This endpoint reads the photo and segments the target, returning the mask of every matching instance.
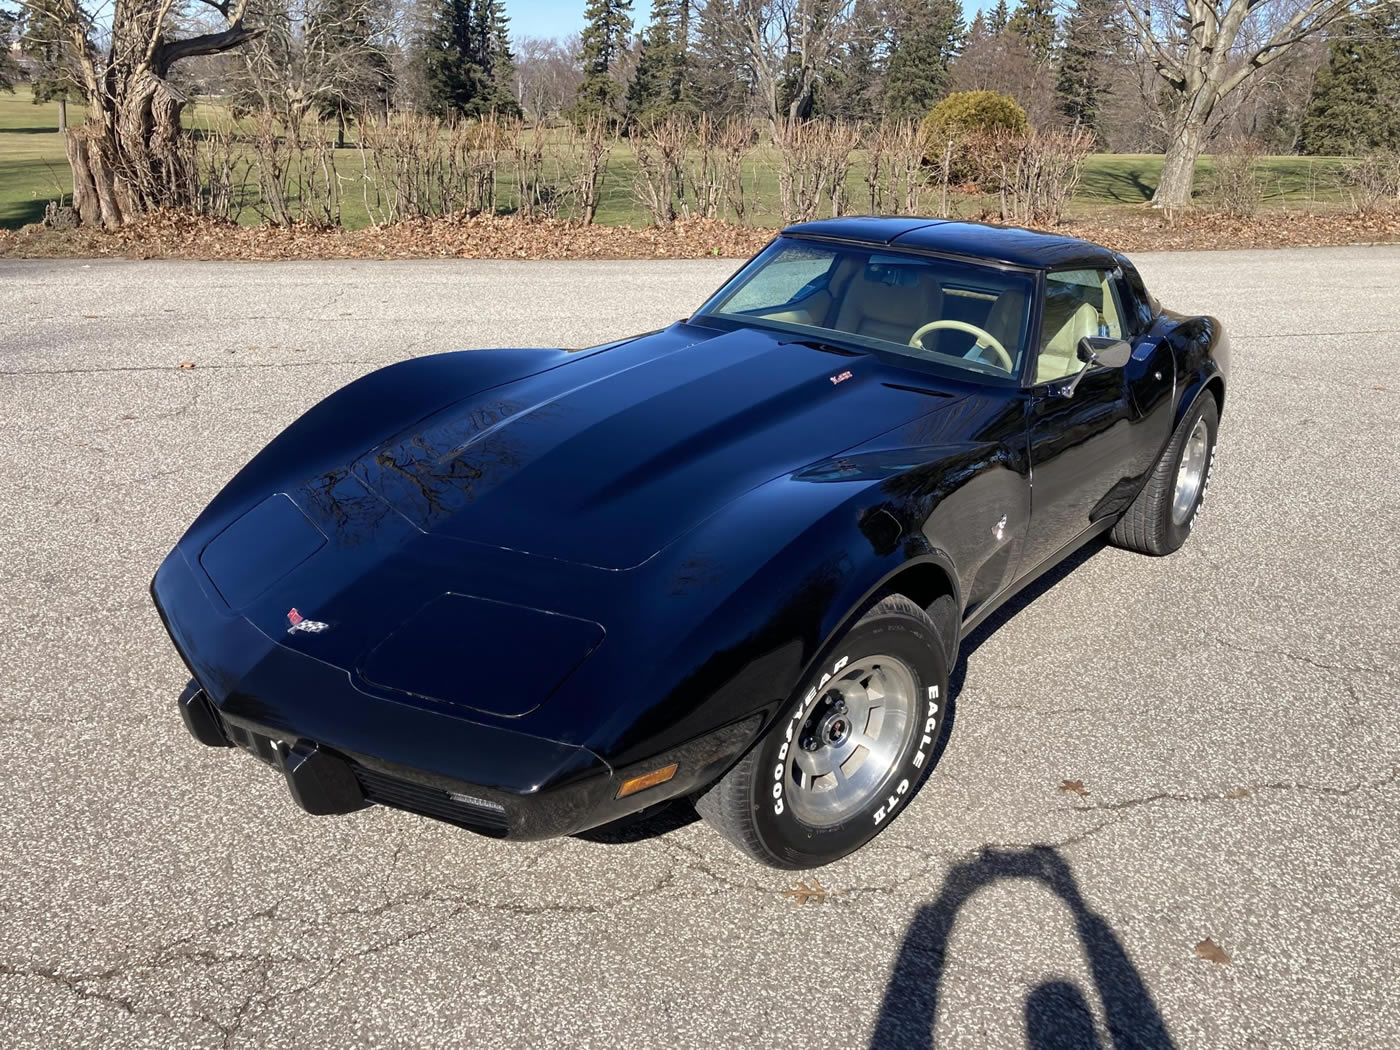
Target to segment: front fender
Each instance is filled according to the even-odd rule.
[[[1229,339],[1220,321],[1214,317],[1203,316],[1181,319],[1168,337],[1173,349],[1177,372],[1177,389],[1180,393],[1176,406],[1172,430],[1185,418],[1208,385],[1219,385],[1222,396],[1229,369],[1231,348]]]
[[[758,714],[762,731],[804,675],[853,621],[859,618],[900,573],[923,564],[955,581],[957,576],[949,554],[930,545],[921,530],[900,528],[884,506],[886,495],[878,483],[852,483],[842,486],[802,484],[787,476],[729,506],[647,567],[643,592],[657,596],[636,623],[620,625],[567,688],[573,703],[591,705],[600,728],[588,745],[621,767]],[[626,689],[626,700],[607,685],[630,675],[636,687]]]

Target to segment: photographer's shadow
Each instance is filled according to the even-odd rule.
[[[1100,999],[1112,1050],[1176,1050],[1163,1020],[1137,968],[1106,921],[1086,905],[1070,867],[1054,848],[1040,846],[1009,850],[989,849],[950,870],[938,899],[919,908],[907,930],[885,993],[871,1044],[872,1050],[899,1048],[931,1048],[950,937],[960,910],[978,891],[1003,879],[1032,880],[1053,892],[1067,908],[1076,927]],[[1084,991],[1061,978],[1044,982],[1029,993],[1025,1007],[1026,1041],[1030,1050],[1104,1050]]]

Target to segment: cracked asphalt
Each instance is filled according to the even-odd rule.
[[[752,866],[701,824],[662,816],[629,842],[575,839],[508,845],[384,808],[333,819],[303,816],[273,773],[243,754],[202,749],[186,736],[172,702],[186,678],[145,593],[153,568],[206,501],[271,436],[319,398],[373,368],[413,354],[484,345],[586,345],[663,324],[686,312],[733,269],[733,262],[528,263],[435,261],[260,264],[0,262],[0,1032],[4,1047],[238,1046],[1400,1047],[1400,806],[1400,246],[1141,256],[1147,284],[1174,309],[1218,313],[1232,332],[1236,357],[1210,498],[1186,549],[1162,560],[1097,547],[974,635],[956,672],[957,716],[945,757],[914,804],[870,847],[841,863],[799,877]]]

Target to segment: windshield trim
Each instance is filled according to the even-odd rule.
[[[833,349],[875,357],[883,363],[912,371],[932,373],[940,377],[974,385],[994,387],[1000,389],[1019,389],[1022,384],[1018,375],[1002,376],[957,364],[945,364],[933,358],[917,356],[856,341],[859,337],[833,330],[781,324],[735,315],[696,312],[686,323],[726,331],[754,329],[786,338],[780,342],[808,345],[816,343],[829,344]]]

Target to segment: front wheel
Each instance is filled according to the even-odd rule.
[[[707,822],[752,858],[778,868],[809,868],[829,863],[858,849],[886,827],[907,806],[934,764],[947,710],[946,649],[931,618],[901,594],[880,601],[850,629],[789,700],[764,738],[726,775],[697,800],[696,807]]]
[[[1113,529],[1111,538],[1115,545],[1150,555],[1166,555],[1179,549],[1189,536],[1196,517],[1205,500],[1213,466],[1219,419],[1218,403],[1210,393],[1203,393],[1181,421],[1143,489]]]

